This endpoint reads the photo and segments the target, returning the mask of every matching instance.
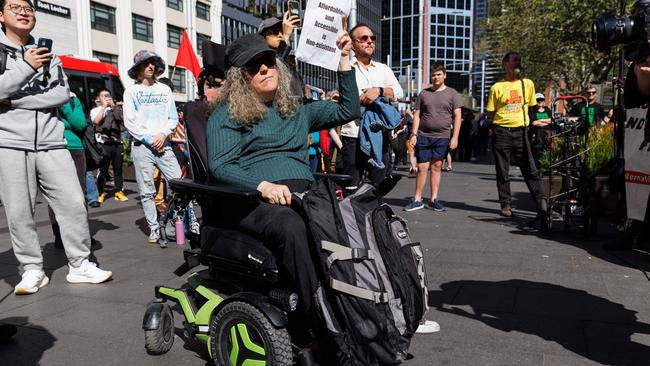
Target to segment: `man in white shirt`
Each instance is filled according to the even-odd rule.
[[[403,97],[403,91],[393,72],[387,65],[372,60],[376,45],[376,37],[371,29],[367,24],[359,23],[349,33],[352,39],[355,56],[352,60],[352,67],[356,69],[356,80],[362,105],[370,105],[378,98],[383,96],[393,101]],[[346,123],[341,129],[343,165],[343,173],[353,177],[352,185],[357,186],[363,177],[364,172],[368,173],[368,179],[378,185],[385,178],[386,168],[381,169],[373,167],[368,163],[368,157],[361,152],[358,141],[359,131],[359,120]],[[383,162],[390,162],[388,152],[384,152]]]
[[[136,84],[126,89],[124,93],[123,104],[124,125],[134,139],[131,153],[135,168],[136,178],[141,198],[141,202],[150,231],[148,241],[152,244],[158,243],[160,236],[159,227],[154,199],[156,192],[153,179],[153,166],[157,166],[166,180],[182,177],[182,172],[169,143],[169,136],[175,129],[178,123],[178,116],[171,89],[166,85],[157,81],[157,77],[165,71],[165,63],[156,53],[142,50],[134,56],[134,65],[128,72],[129,76],[136,80]]]

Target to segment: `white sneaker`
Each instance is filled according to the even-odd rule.
[[[152,229],[148,238],[148,242],[151,244],[157,244],[161,237],[160,234],[160,229]]]
[[[428,320],[423,320],[419,325],[416,331],[417,334],[429,334],[434,333],[440,331],[440,327],[438,323],[434,321]]]
[[[24,295],[36,293],[39,289],[45,286],[49,283],[49,279],[42,270],[27,270],[23,273],[21,281],[15,286],[14,294],[19,295]]]
[[[112,272],[99,269],[96,264],[85,259],[79,267],[75,268],[69,265],[69,272],[65,279],[70,283],[87,283],[98,284],[110,280],[112,277]]]

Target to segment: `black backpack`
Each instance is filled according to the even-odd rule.
[[[103,149],[96,139],[95,134],[95,129],[93,124],[88,120],[88,125],[84,132],[82,140],[84,147],[86,159],[86,170],[91,171],[102,167],[106,162],[106,158],[104,154]]]
[[[397,217],[388,205],[382,204],[380,195],[372,185],[364,184],[352,194],[342,199],[343,190],[335,183],[325,179],[314,183],[308,192],[301,196],[301,206],[306,216],[312,237],[310,241],[318,260],[322,283],[314,297],[317,310],[334,351],[329,354],[335,358],[327,364],[350,365],[398,365],[407,358],[410,341],[427,309],[427,293],[423,259],[419,244],[411,241],[405,222]]]

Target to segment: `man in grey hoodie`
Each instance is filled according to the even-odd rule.
[[[34,218],[37,193],[39,189],[55,214],[61,230],[63,244],[69,261],[69,272],[66,278],[69,283],[101,283],[113,277],[111,272],[102,270],[88,260],[90,253],[90,238],[83,194],[75,172],[75,168],[63,136],[64,126],[57,118],[57,107],[69,101],[69,87],[59,59],[45,48],[36,48],[34,39],[30,34],[36,23],[32,1],[27,0],[0,0],[0,21],[2,28],[0,35],[0,47],[6,58],[6,67],[0,71],[0,198],[4,204],[14,252],[23,269],[22,278],[15,288],[15,294],[33,294],[50,281],[43,271],[43,260]],[[49,73],[43,68],[49,63]]]

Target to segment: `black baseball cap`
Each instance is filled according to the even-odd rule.
[[[267,29],[271,28],[277,25],[282,23],[282,20],[276,17],[271,17],[264,19],[260,24],[258,28],[258,33],[261,34]]]
[[[249,34],[241,37],[227,46],[226,51],[226,69],[227,69],[233,66],[237,67],[241,67],[245,65],[256,56],[261,53],[268,53],[275,56],[276,52],[268,46],[264,38],[258,34]]]

